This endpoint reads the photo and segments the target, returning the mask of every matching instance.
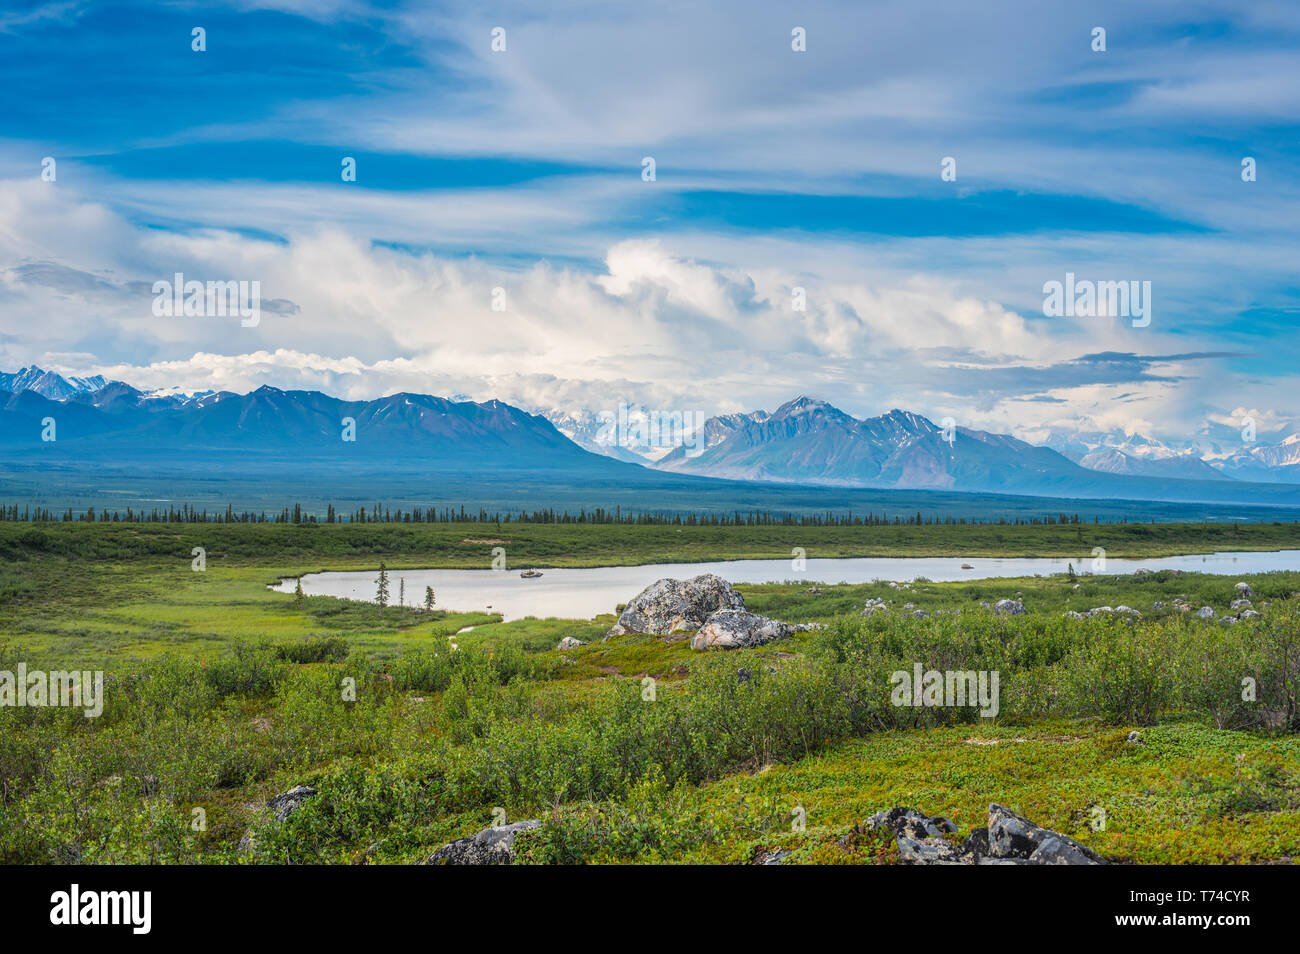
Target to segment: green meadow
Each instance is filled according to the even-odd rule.
[[[0,668],[103,669],[109,674],[103,715],[91,720],[70,709],[0,708],[0,861],[15,863],[407,863],[493,823],[495,809],[545,824],[520,840],[523,863],[749,862],[780,848],[792,863],[893,863],[897,848],[862,827],[870,813],[900,804],[951,817],[966,834],[995,800],[1124,862],[1290,862],[1300,850],[1300,747],[1296,706],[1300,667],[1300,574],[1040,577],[951,583],[738,586],[752,611],[824,627],[744,651],[697,653],[683,641],[636,634],[600,641],[613,621],[519,620],[271,592],[277,579],[323,569],[487,566],[493,546],[506,546],[512,566],[576,566],[788,556],[798,546],[810,556],[1086,556],[1098,545],[1114,558],[1300,546],[1296,524],[799,527],[688,527],[572,524],[248,525],[0,523]],[[923,666],[1001,672],[1001,712],[990,720],[971,708],[901,708],[890,703],[890,672]],[[1250,583],[1259,619],[1228,625],[1175,612],[1176,598],[1226,614],[1239,578]],[[265,799],[303,783],[319,791],[281,825],[265,818]],[[1142,618],[1067,620],[1065,612],[1124,603]],[[1024,615],[999,617],[981,606],[1005,597],[1023,601]],[[889,611],[862,616],[867,599],[889,600]],[[206,570],[192,570],[193,547],[206,550]],[[568,635],[587,644],[561,653],[554,646]],[[252,830],[257,847],[240,851],[240,837]]]

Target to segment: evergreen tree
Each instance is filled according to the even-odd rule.
[[[435,594],[433,588],[430,586],[426,586],[424,602],[424,608],[426,612],[431,612],[435,603]]]
[[[385,565],[381,562],[380,569],[380,573],[377,579],[377,590],[376,601],[380,607],[382,613],[388,604],[390,599],[388,574]]]

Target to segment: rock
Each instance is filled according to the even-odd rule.
[[[1251,588],[1245,581],[1239,582],[1235,585],[1235,590],[1240,597],[1250,597],[1254,596],[1253,590]]]
[[[1215,615],[1215,612],[1212,607],[1207,606],[1203,606],[1194,614],[1197,618],[1204,619],[1213,619]]]
[[[988,836],[991,856],[998,858],[1023,858],[1034,864],[1104,864],[1105,860],[1085,846],[1061,834],[1041,827],[1003,806],[994,803],[990,805]]]
[[[782,622],[743,610],[725,609],[713,612],[692,638],[690,643],[691,649],[722,649],[749,648],[788,636],[795,632],[813,629],[813,625],[799,625]]]
[[[437,850],[423,863],[427,864],[466,865],[510,864],[515,860],[514,841],[519,832],[539,828],[543,824],[538,818],[485,829],[471,836],[453,842]]]
[[[586,645],[586,642],[571,636],[565,636],[557,645],[556,650],[566,650]]]
[[[685,581],[667,578],[659,580],[644,590],[629,602],[605,638],[630,632],[664,636],[695,631],[702,627],[710,615],[719,610],[744,610],[744,600],[726,580],[713,574],[704,574]]]
[[[1107,606],[1097,607],[1090,610],[1086,615],[1091,618],[1102,614],[1119,615],[1123,615],[1135,617],[1140,617],[1141,614],[1136,610],[1123,604],[1115,607]]]
[[[951,865],[967,863],[961,854],[959,848],[941,838],[914,839],[901,834],[896,838],[902,864],[931,865]]]
[[[1099,856],[1073,840],[1056,834],[1049,834],[1026,860],[1031,864],[1072,865],[1093,865],[1102,863]]]
[[[275,796],[268,801],[268,808],[272,811],[277,822],[283,822],[293,812],[299,808],[306,799],[316,794],[317,790],[311,786],[300,785],[286,792]]]
[[[277,795],[268,800],[267,807],[271,812],[276,823],[282,823],[310,797],[314,796],[318,792],[315,788],[305,785],[299,785],[288,791]],[[251,830],[245,832],[241,838],[238,847],[240,851],[248,851],[256,848],[256,838]]]
[[[1251,619],[1256,619],[1261,617],[1260,613],[1252,609],[1247,609],[1238,615],[1238,619],[1243,621]]]
[[[917,609],[910,614],[917,619],[922,619],[927,618],[928,614],[923,610]]]
[[[1065,618],[1075,620],[1082,620],[1086,618],[1084,614],[1072,610],[1065,613]]]
[[[1144,568],[1140,568],[1135,570],[1133,575],[1136,577],[1148,575],[1153,572],[1149,569]]]
[[[1017,600],[1001,599],[996,602],[993,607],[994,612],[1000,615],[1020,615],[1024,613],[1025,609],[1023,603]]]
[[[989,855],[989,840],[987,827],[974,828],[960,848],[962,854],[978,858]]]
[[[1140,741],[1140,733],[1136,730],[1134,730],[1129,733],[1126,740],[1127,744],[1134,745],[1140,745],[1145,744]]]
[[[882,612],[887,611],[887,604],[883,599],[874,598],[867,600],[861,615],[867,616],[871,616],[878,612]]]
[[[1152,607],[1154,611],[1159,611],[1168,607],[1166,603],[1159,601],[1154,602]]]
[[[867,820],[866,827],[875,830],[886,829],[896,836],[902,863],[925,865],[1091,865],[1108,863],[1103,858],[1085,846],[1059,833],[1039,826],[998,804],[990,804],[988,828],[975,828],[966,840],[958,846],[944,836],[955,831],[955,827],[948,819],[928,816],[913,809],[900,807],[874,814]]]
[[[957,830],[954,823],[942,816],[927,816],[920,812],[910,808],[901,806],[885,811],[878,812],[867,818],[867,827],[871,830],[886,829],[896,836],[902,836],[914,839],[938,838],[947,833],[952,833]]]
[[[780,864],[792,854],[791,850],[783,849],[778,849],[771,851],[761,851],[755,860],[755,864],[764,865],[773,865]]]
[[[1238,611],[1244,609],[1248,609],[1252,607],[1252,603],[1251,600],[1242,598],[1232,601],[1229,606],[1230,610]]]

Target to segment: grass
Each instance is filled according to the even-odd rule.
[[[1268,739],[1177,723],[1143,731],[1140,745],[1127,744],[1128,729],[1064,722],[1030,727],[956,727],[881,733],[840,743],[825,752],[793,763],[735,776],[701,787],[693,806],[719,834],[717,840],[677,857],[683,863],[750,863],[761,851],[790,850],[796,863],[871,863],[897,860],[896,849],[854,831],[872,812],[902,804],[953,819],[960,839],[987,823],[987,806],[994,800],[1119,862],[1143,864],[1221,864],[1287,860],[1300,856],[1300,744],[1294,739]],[[806,831],[792,831],[793,811],[799,805],[806,811]]]
[[[408,863],[492,823],[492,808],[547,822],[521,843],[522,861],[751,862],[766,850],[792,850],[792,863],[894,863],[897,849],[862,828],[870,813],[901,804],[953,818],[965,834],[996,800],[1121,862],[1148,863],[1293,861],[1300,836],[1300,742],[1295,734],[1223,728],[1242,716],[1233,699],[1245,671],[1267,680],[1300,665],[1300,573],[1246,576],[1266,617],[1257,624],[1199,623],[1153,605],[1182,598],[1225,614],[1237,577],[1172,574],[1027,578],[911,585],[786,583],[739,587],[753,611],[828,626],[752,650],[701,655],[681,640],[634,634],[601,641],[615,617],[573,621],[415,610],[269,591],[268,583],[312,569],[461,563],[484,527],[131,527],[97,524],[28,528],[0,523],[0,670],[19,658],[33,668],[104,668],[117,678],[102,720],[58,710],[0,710],[0,861]],[[951,553],[1081,552],[1070,527],[702,528],[533,525],[505,529],[515,565],[751,556],[789,556],[787,533],[811,534],[810,557],[894,547],[915,555],[951,536]],[[1003,670],[1003,713],[995,720],[925,709],[919,722],[880,701],[888,672],[910,659]],[[1113,556],[1231,548],[1296,546],[1293,526],[1208,527],[1200,538],[1180,527],[1083,527],[1117,534],[1103,543]],[[282,826],[263,826],[259,809],[269,796],[306,781],[321,791]],[[1064,620],[1065,611],[1125,603],[1143,612],[1140,622]],[[980,606],[1006,596],[1024,601],[1025,616],[1000,620]],[[191,570],[190,546],[206,534],[207,571]],[[884,620],[858,614],[868,597],[891,602]],[[249,827],[259,830],[258,854],[236,850]],[[567,635],[587,644],[561,653],[553,647]],[[204,809],[206,829],[189,828],[193,809]],[[900,610],[908,603],[931,614],[918,621]],[[791,829],[794,809],[806,812],[803,830]],[[1098,807],[1106,812],[1104,830],[1090,826]]]

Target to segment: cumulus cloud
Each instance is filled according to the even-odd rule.
[[[617,241],[591,266],[449,257],[370,243],[342,228],[311,228],[278,242],[210,228],[184,232],[141,229],[91,202],[27,185],[5,192],[0,250],[12,263],[0,273],[10,334],[0,347],[5,364],[46,363],[70,372],[106,374],[145,389],[248,390],[261,385],[319,389],[350,398],[369,398],[399,390],[498,398],[529,407],[606,408],[625,402],[716,412],[774,406],[797,393],[811,392],[863,415],[898,406],[1016,432],[1057,419],[1059,400],[1103,423],[1133,419],[1133,398],[1159,403],[1171,384],[1217,357],[1171,349],[1166,357],[1142,355],[1158,339],[1115,319],[1047,320],[968,293],[953,279],[920,274],[864,277],[849,267],[798,271],[769,261],[753,269],[683,256],[668,238]],[[150,309],[152,283],[178,272],[198,280],[259,280],[267,313],[255,328],[228,318],[157,318]],[[795,287],[804,288],[804,311],[795,309]],[[24,250],[39,250],[43,257],[25,261]]]

